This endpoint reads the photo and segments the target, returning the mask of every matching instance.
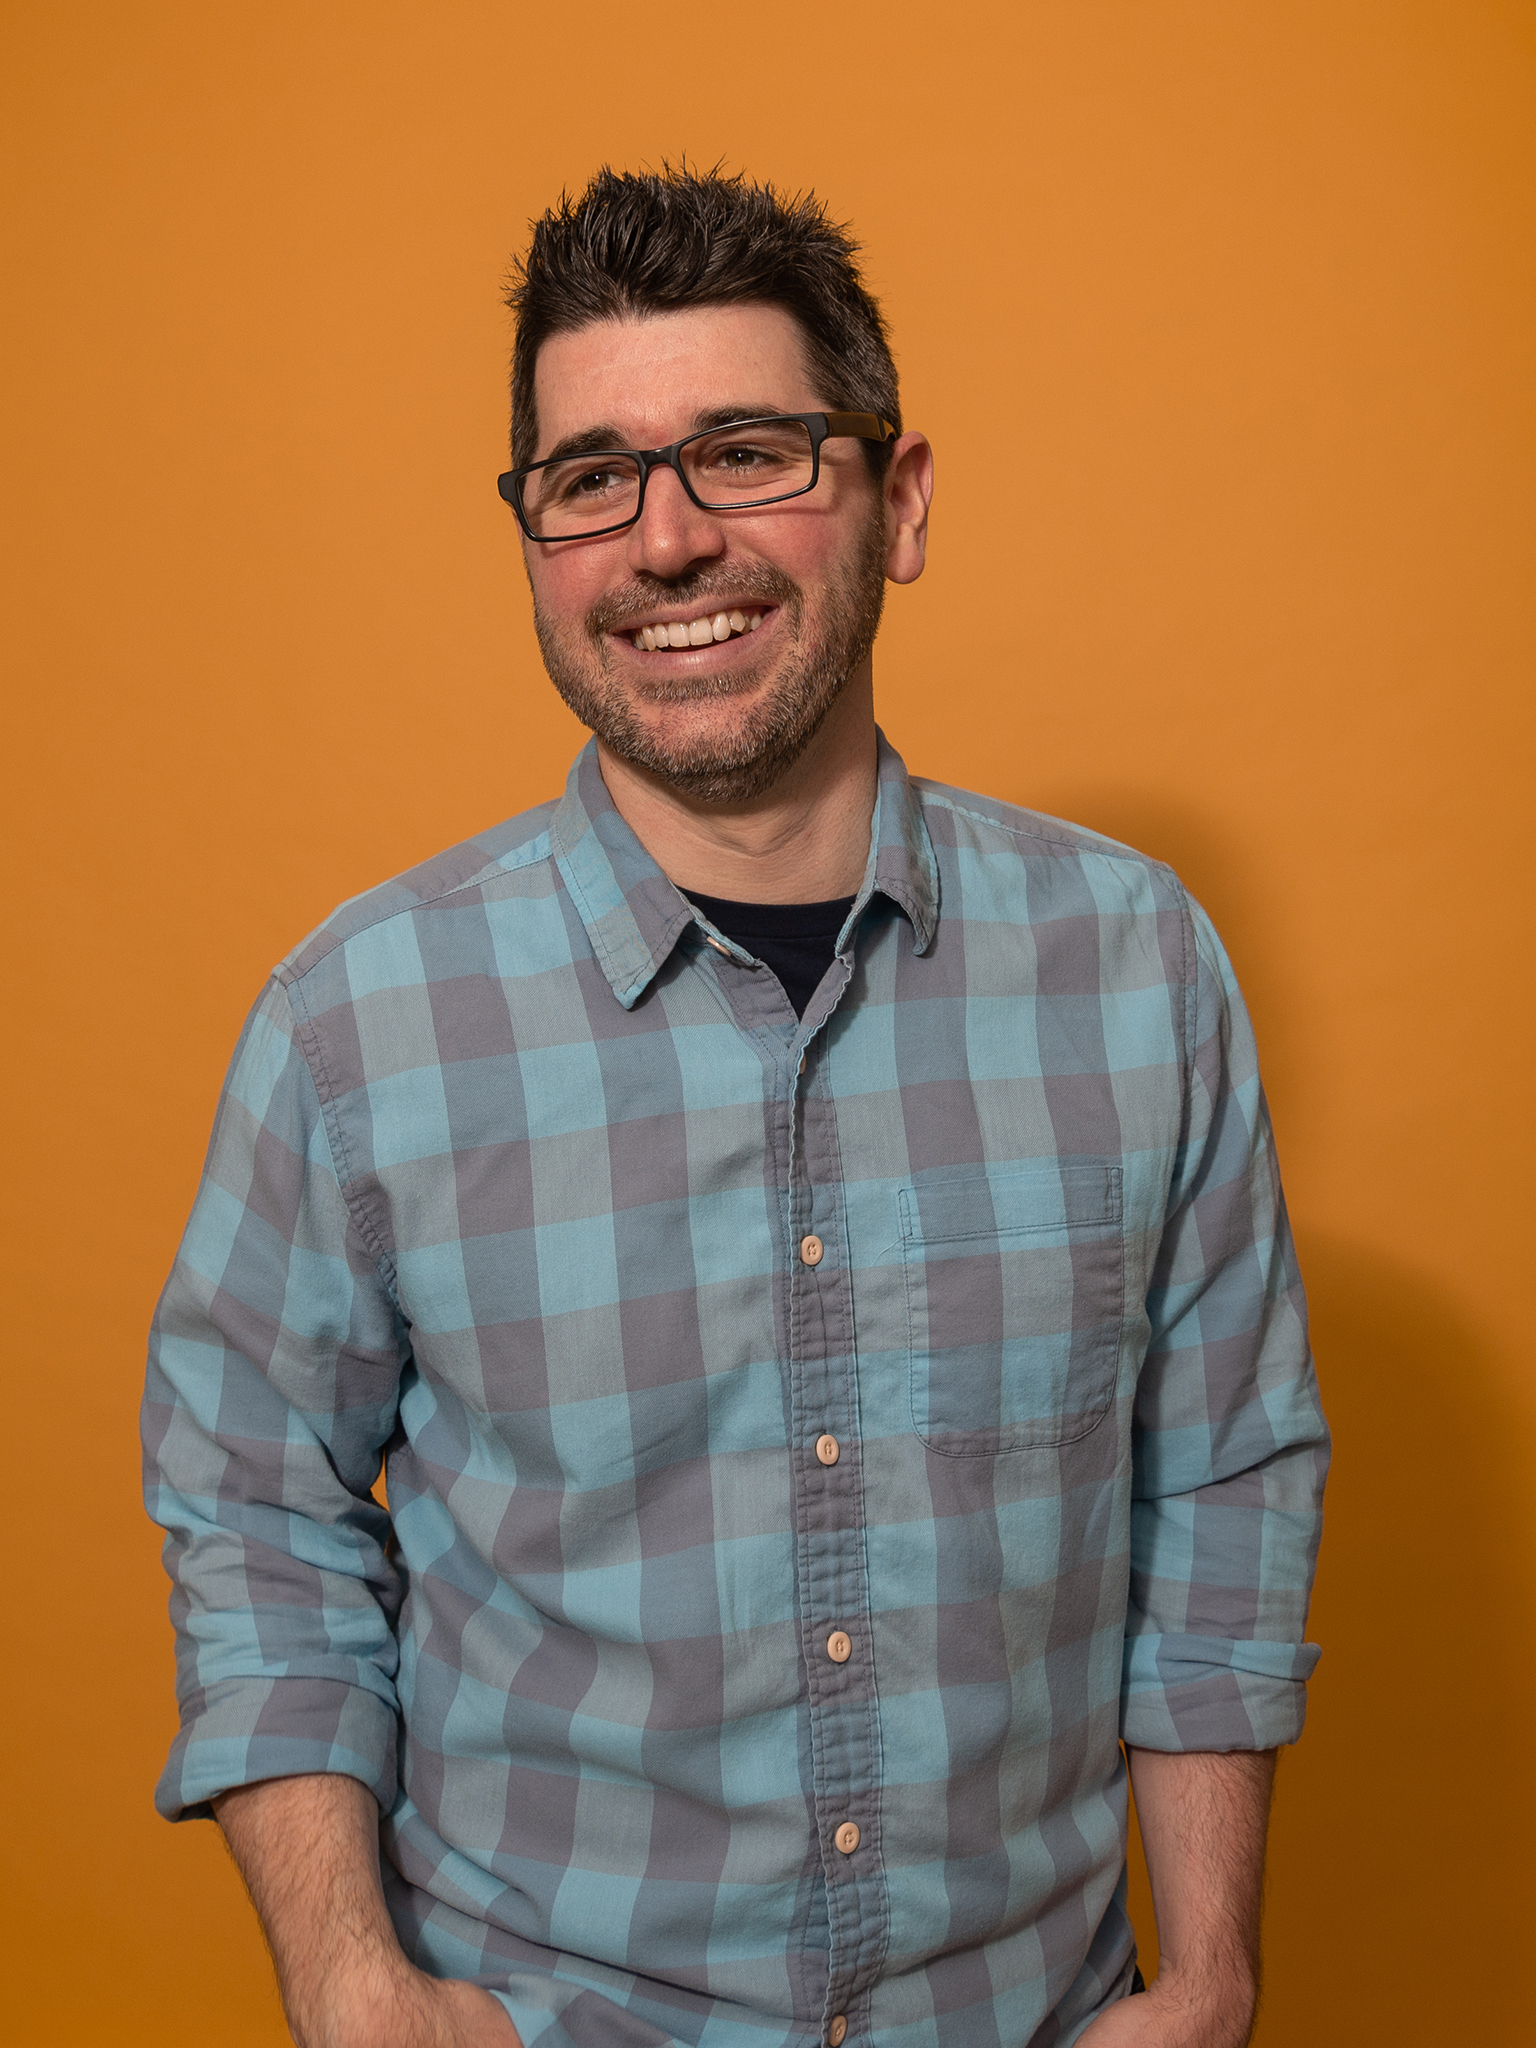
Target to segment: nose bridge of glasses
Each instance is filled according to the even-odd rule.
[[[655,458],[643,466],[639,500],[626,523],[625,538],[632,564],[663,575],[675,575],[683,564],[716,556],[724,546],[724,527],[717,512],[701,505],[680,472],[673,450],[643,451]],[[672,452],[674,461],[664,459]]]
[[[659,483],[663,494],[662,509],[703,514],[710,509],[703,501],[694,478],[689,477],[684,453],[697,436],[691,436],[660,448],[635,452],[639,458],[639,505],[636,516],[644,517],[651,507],[653,493]],[[674,490],[678,496],[668,502],[666,495]]]

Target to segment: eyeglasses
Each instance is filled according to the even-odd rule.
[[[888,444],[897,430],[877,414],[860,412],[777,414],[738,421],[696,433],[665,447],[650,450],[602,449],[583,451],[515,469],[498,477],[499,494],[512,507],[526,536],[540,543],[621,532],[641,517],[649,475],[658,468],[671,468],[696,506],[705,511],[745,510],[780,502],[812,491],[818,480],[822,443],[831,438],[854,438]]]

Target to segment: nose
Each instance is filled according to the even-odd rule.
[[[632,573],[646,573],[659,580],[676,581],[699,563],[717,558],[725,551],[726,539],[721,519],[693,504],[679,478],[670,468],[657,468],[648,476],[643,513],[628,533],[627,562]]]

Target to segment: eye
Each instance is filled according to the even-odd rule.
[[[813,465],[813,450],[808,428],[799,421],[747,422],[735,430],[727,428],[686,445],[683,458],[705,502],[727,503],[744,498],[769,499],[794,493],[809,483]]]
[[[704,453],[702,466],[717,476],[727,477],[742,476],[782,467],[787,453],[783,448],[757,441],[749,442],[717,443],[708,447]]]
[[[598,497],[612,492],[623,481],[618,470],[606,466],[586,470],[569,476],[564,480],[561,495],[568,502],[583,498]]]

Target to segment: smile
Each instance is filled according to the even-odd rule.
[[[748,610],[733,609],[701,614],[691,619],[658,622],[635,629],[627,629],[627,635],[638,650],[655,651],[695,648],[741,636],[757,630],[763,621],[764,608],[756,607]]]

